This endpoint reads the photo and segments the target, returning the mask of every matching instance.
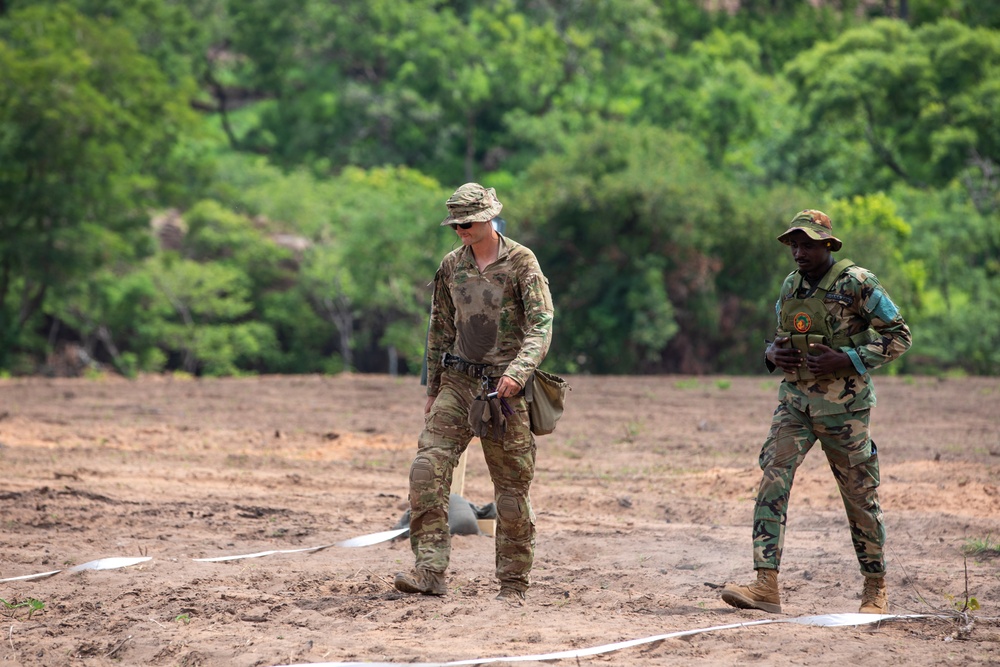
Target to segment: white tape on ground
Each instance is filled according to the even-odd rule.
[[[406,532],[406,528],[363,535],[336,543],[299,549],[283,550],[274,550],[249,554],[192,559],[197,562],[219,562],[250,558],[254,558],[278,554],[313,552],[330,548],[334,546],[343,547],[358,547],[369,546],[390,540]],[[92,561],[70,568],[68,572],[87,570],[103,570],[123,568],[142,562],[152,560],[152,557],[127,558],[123,557],[112,557]],[[16,581],[24,581],[47,578],[59,573],[64,570],[57,570],[47,572],[0,579],[0,583]]]
[[[152,557],[137,557],[133,558],[121,557],[115,557],[111,558],[105,558],[87,562],[73,567],[65,571],[70,572],[89,570],[101,570],[116,569],[126,567],[147,561],[152,560]],[[40,579],[50,577],[64,570],[56,570],[48,572],[1,579],[0,583],[23,580],[29,580]]]
[[[56,570],[53,571],[35,574],[25,575],[10,578],[0,579],[0,583],[23,580],[30,580],[46,578],[55,575],[63,570]]]
[[[559,660],[597,655],[669,639],[722,630],[735,629],[766,624],[789,623],[827,627],[854,626],[892,620],[915,618],[934,617],[930,615],[886,615],[849,613],[799,617],[790,619],[769,619],[675,632],[587,648],[550,653],[524,656],[507,656],[444,662],[416,663],[382,662],[343,662],[299,663],[275,667],[399,667],[404,664],[410,667],[456,667],[468,665],[480,665],[492,663],[505,663]]]
[[[152,557],[135,557],[131,558],[125,557],[114,557],[112,558],[105,558],[92,561],[79,565],[73,567],[68,570],[70,572],[86,570],[105,570],[122,568],[152,560]]]
[[[921,618],[947,618],[946,616],[921,614],[903,615],[886,615],[848,613],[811,616],[784,619],[768,619],[675,632],[587,648],[550,653],[524,656],[506,656],[455,661],[425,663],[349,662],[299,663],[279,667],[398,667],[401,663],[414,667],[458,667],[468,665],[538,661],[548,661],[597,655],[660,641],[716,631],[741,628],[767,624],[787,623],[826,627],[856,626],[894,620]],[[311,552],[327,549],[333,546],[348,547],[367,546],[387,541],[403,533],[406,528],[364,535],[330,545],[290,550],[275,550],[251,554],[192,560],[200,562],[218,562],[246,558],[253,558],[276,554]],[[105,570],[122,568],[152,560],[152,557],[114,557],[95,560],[70,568],[69,572],[89,570]],[[0,579],[0,583],[40,579],[52,576],[63,570],[57,570],[43,573]]]
[[[315,551],[326,549],[334,546],[341,547],[360,547],[369,546],[387,541],[407,531],[407,528],[385,531],[356,537],[333,544],[307,548],[290,550],[276,550],[243,555],[238,555],[210,558],[193,559],[200,562],[217,562],[247,558],[253,558],[276,554]]]
[[[359,547],[368,546],[390,540],[400,535],[408,530],[408,528],[399,529],[370,534],[350,539],[336,543],[340,547]]]
[[[210,558],[203,558],[191,559],[197,562],[220,562],[234,560],[267,556],[276,554],[308,552],[317,551],[329,548],[335,545],[330,544],[321,546],[288,550],[274,550],[249,554],[225,556]]]

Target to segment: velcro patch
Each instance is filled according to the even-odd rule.
[[[854,298],[853,296],[837,293],[828,293],[824,299],[828,301],[833,301],[841,304],[845,306],[850,306],[854,303]]]

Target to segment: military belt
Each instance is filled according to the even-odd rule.
[[[470,362],[450,353],[444,353],[442,359],[442,365],[453,370],[471,377],[479,378],[484,376],[489,377],[497,377],[503,374],[506,369],[506,365],[496,365],[478,364]]]

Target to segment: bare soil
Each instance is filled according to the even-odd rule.
[[[756,457],[775,404],[777,380],[767,377],[571,377],[570,406],[556,433],[539,439],[537,475],[532,494],[539,532],[532,589],[523,608],[496,601],[493,542],[489,536],[455,536],[447,597],[402,596],[392,589],[392,575],[413,563],[406,540],[210,563],[194,559],[309,548],[391,529],[406,509],[407,473],[422,422],[423,389],[413,377],[337,375],[234,379],[0,379],[0,579],[60,570],[48,578],[0,583],[0,665],[281,665],[330,662],[433,662],[545,654],[670,633],[768,619],[857,612],[862,584],[838,492],[820,449],[812,451],[794,483],[781,578],[783,616],[732,609],[708,585],[752,578],[750,522],[759,471]],[[882,464],[881,498],[889,532],[889,584],[894,613],[936,616],[830,629],[779,623],[717,630],[559,662],[568,665],[998,665],[1000,656],[1000,558],[962,555],[971,543],[1000,541],[1000,379],[879,378],[873,424]],[[478,443],[473,441],[463,496],[478,505],[492,502],[492,489]],[[149,557],[147,561],[120,569],[69,572],[72,566],[110,557]],[[979,608],[959,616],[967,602]]]

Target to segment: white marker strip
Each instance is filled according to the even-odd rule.
[[[0,583],[5,582],[40,579],[52,576],[62,571],[61,569],[53,571],[42,573],[26,575],[15,577],[0,579]]]
[[[408,528],[399,529],[370,534],[349,539],[344,541],[338,542],[336,546],[343,547],[362,547],[376,544],[390,540],[400,535],[408,530]]]
[[[73,567],[65,571],[70,572],[89,570],[105,570],[122,568],[152,560],[152,557],[136,557],[132,558],[124,557],[110,557],[87,562]],[[30,580],[46,578],[63,571],[62,569],[48,572],[1,579],[0,583],[5,582]]]
[[[68,570],[70,572],[88,570],[105,570],[122,568],[152,560],[152,557],[135,557],[131,558],[125,557],[114,557],[110,558],[105,558],[87,562],[73,567]]]
[[[226,556],[211,558],[206,558],[192,559],[197,562],[217,562],[260,557],[278,554],[298,553],[318,551],[335,546],[331,544],[314,547],[288,550],[276,550],[261,552],[250,554]]]
[[[401,534],[407,530],[406,528],[364,535],[346,540],[333,544],[307,548],[290,550],[277,550],[241,555],[193,559],[198,562],[218,562],[249,558],[254,558],[278,554],[297,553],[324,550],[334,546],[341,547],[364,547],[387,541]]]
[[[404,533],[408,529],[404,528],[360,536],[336,543],[307,548],[287,550],[275,550],[249,554],[218,557],[193,559],[197,562],[219,562],[281,554],[309,552],[314,552],[330,548],[334,546],[345,547],[360,547],[372,545],[387,541]],[[92,561],[73,567],[69,571],[118,569],[151,560],[152,557],[131,558],[119,557],[114,557]],[[52,576],[64,570],[56,570],[47,572],[0,579],[0,583],[6,582],[42,579]]]
[[[791,619],[769,619],[675,632],[587,648],[550,653],[524,656],[508,656],[444,662],[419,663],[379,662],[343,662],[299,663],[277,667],[342,667],[398,667],[402,664],[412,667],[454,667],[495,663],[506,663],[557,660],[597,655],[669,639],[722,630],[735,629],[767,624],[786,623],[827,627],[854,626],[899,619],[933,617],[929,615],[883,615],[850,613],[800,617]]]

